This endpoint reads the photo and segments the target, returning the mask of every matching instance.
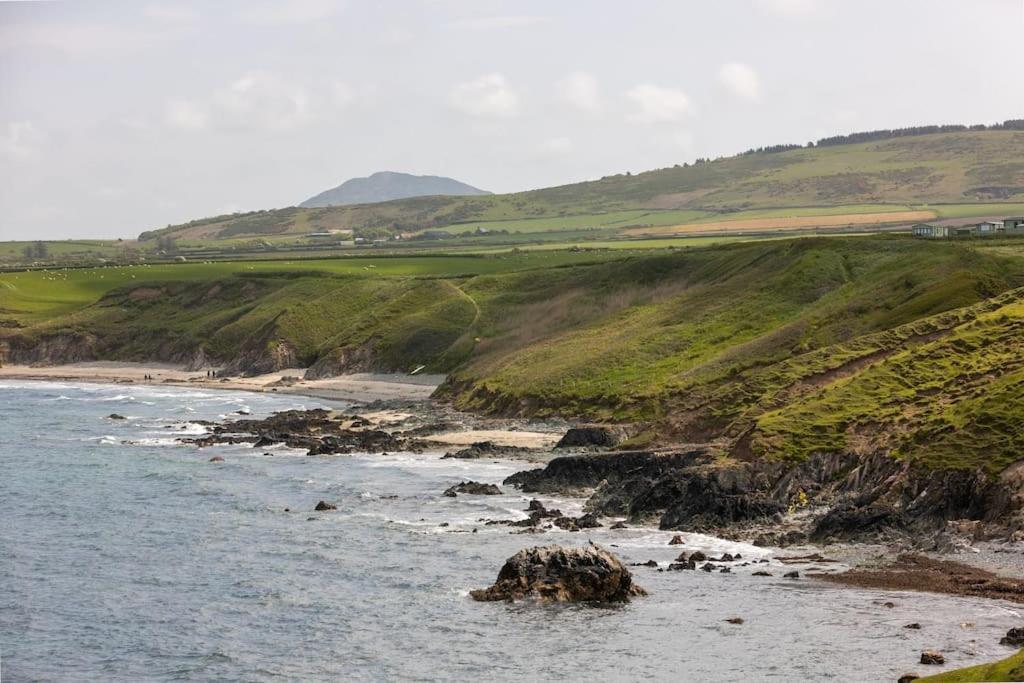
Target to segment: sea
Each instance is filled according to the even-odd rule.
[[[152,386],[3,381],[0,392],[0,681],[19,681],[760,681],[893,681],[904,672],[929,673],[1007,656],[1013,651],[997,643],[1008,628],[1021,625],[1022,607],[997,601],[837,587],[807,578],[785,579],[779,551],[683,532],[685,546],[667,545],[673,533],[647,528],[518,534],[483,519],[522,519],[530,497],[506,486],[502,496],[442,496],[444,489],[465,479],[496,483],[530,464],[505,460],[442,460],[442,452],[310,456],[288,448],[224,445],[200,449],[179,440],[206,433],[199,421],[231,419],[240,412],[260,417],[282,409],[351,406],[294,396]],[[634,567],[634,578],[650,595],[610,607],[474,602],[467,593],[492,583],[505,560],[523,547],[545,544],[582,545],[592,541],[606,546],[627,562],[658,561],[663,569],[680,551],[741,554],[751,564],[726,574]],[[943,651],[945,668],[918,664],[923,649]],[[579,515],[580,500],[543,498],[545,504]],[[335,511],[313,512],[320,499],[338,505]]]

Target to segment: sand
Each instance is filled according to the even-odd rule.
[[[499,446],[541,449],[551,449],[562,436],[562,432],[548,432],[502,429],[494,429],[488,430],[478,429],[463,431],[451,431],[423,437],[423,440],[453,446],[466,447],[478,442],[490,441]]]
[[[301,380],[288,385],[278,384],[285,377],[301,378],[306,370],[302,368],[289,369],[252,377],[208,378],[205,371],[189,371],[182,366],[148,363],[106,362],[86,362],[65,365],[38,367],[9,365],[0,368],[0,379],[15,379],[182,386],[302,395],[329,400],[369,402],[380,400],[426,400],[443,380],[443,376],[360,373],[310,381]],[[154,378],[147,381],[146,374]]]

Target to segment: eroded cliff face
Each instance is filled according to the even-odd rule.
[[[335,349],[319,357],[305,372],[304,379],[312,380],[332,377],[348,373],[363,372],[377,370],[387,370],[391,368],[381,367],[374,351],[373,339],[369,343],[354,347]]]
[[[795,517],[801,520],[788,540],[854,540],[937,531],[952,519],[978,522],[980,532],[1004,537],[1024,528],[1024,459],[994,478],[981,470],[935,470],[880,453],[865,457],[852,454],[818,454],[799,464],[776,461],[736,461],[707,446],[698,446],[680,450],[618,452],[569,456],[553,459],[545,468],[518,473],[505,480],[527,492],[589,494],[587,509],[605,515],[625,515],[635,522],[655,522],[663,529],[731,531],[756,528],[765,523]]]
[[[101,340],[96,336],[88,333],[61,332],[37,337],[28,337],[16,333],[0,338],[0,363],[20,365],[53,365],[97,360],[100,355]]]

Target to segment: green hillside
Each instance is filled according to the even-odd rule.
[[[739,455],[799,460],[814,452],[884,450],[941,467],[980,466],[995,472],[1016,457],[1023,445],[1024,240],[934,242],[891,236],[772,240],[669,251],[537,252],[480,257],[356,258],[301,262],[190,264],[0,275],[0,353],[7,362],[55,362],[88,358],[212,362],[250,373],[306,365],[316,376],[366,369],[409,371],[420,365],[451,376],[441,393],[460,408],[509,414],[555,415],[636,421],[649,425],[640,442],[663,443],[719,440]]]
[[[374,204],[321,208],[291,208],[209,218],[142,234],[145,241],[166,233],[184,240],[214,240],[306,234],[310,232],[350,229],[367,236],[440,230],[456,233],[481,229],[531,233],[587,230],[610,234],[637,228],[701,224],[757,218],[785,219],[843,215],[830,224],[873,224],[947,217],[965,217],[1020,212],[1024,207],[1024,130],[966,130],[872,140],[853,144],[823,144],[780,151],[761,151],[692,164],[513,194],[472,197],[425,197]]]

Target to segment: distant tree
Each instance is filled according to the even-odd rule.
[[[46,260],[49,256],[49,250],[48,246],[45,242],[41,241],[37,241],[34,245],[34,256],[39,260]]]
[[[26,260],[33,260],[35,256],[35,249],[33,244],[28,244],[23,247],[22,252]]]

